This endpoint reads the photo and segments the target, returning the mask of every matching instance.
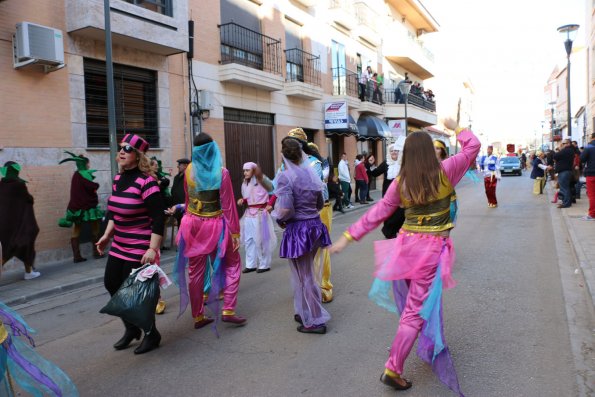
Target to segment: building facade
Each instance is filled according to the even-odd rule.
[[[398,84],[405,76],[421,85],[435,73],[433,56],[423,43],[423,35],[438,31],[439,25],[419,0],[366,1],[340,0],[319,1],[289,0],[270,2],[243,0],[110,0],[110,6],[118,139],[127,131],[144,136],[151,144],[149,155],[160,157],[167,171],[175,170],[175,159],[190,156],[193,135],[206,131],[218,142],[234,183],[239,190],[242,162],[257,161],[271,178],[280,163],[280,142],[292,128],[301,126],[335,167],[343,151],[352,162],[357,152],[373,153],[382,162],[385,142],[391,135],[388,122],[407,118],[409,132],[437,124],[436,105],[422,92],[410,95],[406,105],[397,99]],[[104,13],[102,0],[66,0],[62,1],[0,0],[0,102],[2,125],[0,132],[0,161],[17,160],[36,200],[35,209],[41,231],[36,244],[40,261],[58,260],[68,256],[69,231],[56,226],[68,203],[70,181],[74,168],[58,164],[67,150],[88,155],[99,182],[100,203],[105,204],[111,185],[107,108]],[[62,31],[64,65],[49,68],[37,63],[14,69],[12,37],[21,21]],[[369,92],[362,97],[360,78],[367,66],[384,78],[376,93],[372,82],[364,86]]]

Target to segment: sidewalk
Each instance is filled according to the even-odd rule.
[[[561,209],[564,221],[568,230],[569,240],[577,258],[578,265],[582,271],[594,306],[595,306],[595,245],[593,240],[593,236],[595,231],[595,221],[584,221],[580,219],[588,212],[589,203],[585,189],[581,189],[581,198],[569,208]],[[554,206],[555,204],[549,203],[553,198],[553,189],[547,188],[548,196],[548,204]]]
[[[23,280],[24,267],[16,266],[9,270],[3,271],[0,281],[0,301],[10,306],[25,303],[33,300],[57,295],[93,284],[103,283],[105,265],[107,258],[95,259],[89,256],[87,261],[75,264],[70,260],[52,263],[36,263],[36,268],[42,275],[34,280]],[[176,249],[162,251],[161,265],[167,273],[171,274],[176,254]],[[353,209],[345,209],[345,213],[334,212],[333,219],[337,219],[353,212],[362,212],[372,206],[355,204]],[[381,190],[375,190],[370,193],[372,198],[377,201],[381,196]],[[282,230],[277,228],[279,240]],[[165,244],[170,244],[168,238]]]

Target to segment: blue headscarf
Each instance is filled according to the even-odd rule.
[[[194,179],[196,183],[196,191],[202,191],[215,190],[220,189],[222,176],[222,161],[220,151],[216,143],[213,141],[206,144],[194,147],[192,153],[192,166],[194,173]]]

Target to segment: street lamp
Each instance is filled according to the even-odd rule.
[[[110,16],[110,0],[104,0],[105,45],[106,67],[107,97],[109,142],[110,152],[110,160],[111,176],[113,180],[118,172],[118,165],[116,157],[118,150],[117,148],[118,144],[116,138],[116,122],[115,101],[113,73],[112,50],[112,44]]]
[[[407,111],[408,97],[411,87],[411,83],[407,82],[404,82],[404,83],[400,85],[400,91],[402,95],[405,99],[405,129],[406,137],[408,134],[408,128]]]
[[[579,24],[570,24],[559,27],[557,30],[561,35],[564,41],[564,46],[566,51],[567,57],[567,118],[568,134],[570,139],[572,139],[571,112],[570,80],[570,56],[572,49],[573,42],[576,37],[577,31],[579,28]]]

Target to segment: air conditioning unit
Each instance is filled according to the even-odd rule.
[[[28,65],[35,64],[44,66],[46,72],[61,69],[64,65],[63,33],[59,30],[28,22],[21,22],[16,25],[16,34],[13,35],[13,46],[14,68],[17,69]]]

